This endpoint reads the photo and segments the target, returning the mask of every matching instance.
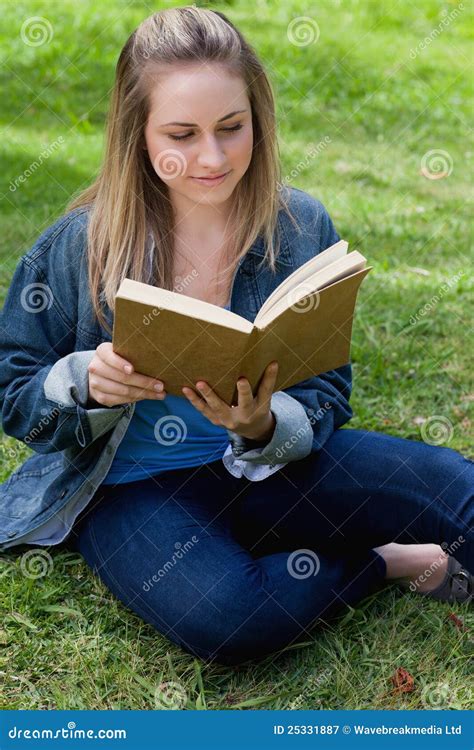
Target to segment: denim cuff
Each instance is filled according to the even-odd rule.
[[[90,408],[88,371],[87,367],[95,354],[95,350],[86,350],[71,353],[57,361],[52,367],[44,382],[44,392],[47,399],[57,404],[61,410],[67,413],[75,410],[78,421],[78,441],[83,448],[87,443],[92,442],[106,432],[113,428],[127,409],[127,404],[110,407],[100,405],[96,408]]]

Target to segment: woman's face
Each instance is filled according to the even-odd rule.
[[[252,157],[253,135],[251,108],[244,81],[240,78],[231,75],[221,66],[214,64],[192,64],[184,66],[174,67],[160,77],[151,92],[151,109],[145,129],[145,140],[149,156],[155,170],[168,187],[171,199],[182,197],[188,202],[216,205],[226,201],[248,168]],[[224,179],[219,181],[200,181],[196,179],[219,175],[228,173]]]

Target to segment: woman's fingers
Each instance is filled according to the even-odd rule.
[[[93,361],[89,364],[88,369],[90,374],[96,374],[100,377],[126,385],[134,386],[134,387],[156,392],[153,384],[160,382],[159,381],[139,373],[135,373],[132,375],[127,375],[119,370],[108,365],[101,360],[96,365]]]
[[[157,384],[163,385],[159,380],[139,373],[133,372],[129,374],[124,370],[127,365],[132,366],[127,361],[113,351],[111,342],[104,342],[97,347],[95,356],[88,366],[89,378],[89,392],[93,399],[107,406],[111,406],[146,399],[163,399],[166,395],[164,387],[159,391],[153,387]]]
[[[116,404],[126,403],[132,401],[155,398],[161,401],[166,394],[150,390],[120,383],[116,381],[104,378],[97,374],[91,374],[89,377],[89,386],[92,391],[92,395],[97,394],[101,394],[100,402],[105,404],[107,399]]]
[[[127,364],[126,360],[113,352],[110,342],[105,342],[97,347],[96,353],[99,358],[99,364],[93,360],[88,367],[89,372],[95,372],[102,377],[139,388],[153,390],[155,385],[164,383],[157,378],[153,378],[139,373],[126,374],[123,363]]]
[[[128,361],[113,351],[112,342],[102,342],[97,348],[96,350],[98,357],[111,367],[112,367],[128,374],[132,373],[134,368]]]
[[[258,405],[266,405],[270,403],[272,395],[273,394],[278,372],[278,362],[272,362],[267,366],[258,391],[257,400]]]
[[[239,378],[237,382],[238,396],[238,406],[242,408],[243,410],[252,408],[254,403],[254,397],[249,383],[246,378]]]
[[[209,405],[212,409],[216,411],[221,409],[227,405],[217,396],[217,395],[210,387],[205,381],[199,381],[196,384],[196,389],[200,395]]]

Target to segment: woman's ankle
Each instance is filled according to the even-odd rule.
[[[438,587],[444,580],[446,573],[448,556],[440,546],[435,544],[414,544],[406,545],[395,543],[391,543],[374,549],[384,558],[387,567],[386,578],[414,591],[430,591]]]

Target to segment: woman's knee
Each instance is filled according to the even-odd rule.
[[[204,644],[210,658],[228,664],[236,664],[247,660],[260,650],[261,646],[265,639],[265,634],[272,625],[266,618],[268,596],[262,589],[250,589],[249,584],[242,586],[237,582],[237,586],[228,587],[225,596],[221,595],[215,598],[208,608],[208,617],[204,626],[198,625],[198,640],[200,644]],[[219,615],[214,608],[217,603]]]
[[[321,459],[328,464],[327,469],[340,474],[341,468],[348,472],[349,480],[353,477],[366,486],[385,488],[391,486],[402,489],[407,488],[433,499],[444,492],[450,496],[454,493],[465,492],[468,487],[472,488],[474,480],[474,463],[457,451],[446,445],[437,445],[421,440],[409,439],[368,430],[344,429],[337,430],[326,444],[324,454]]]
[[[157,599],[155,614],[153,618],[157,628],[161,633],[191,653],[203,659],[227,665],[238,664],[264,653],[270,637],[279,640],[279,623],[275,621],[275,606],[272,602],[272,591],[267,592],[258,582],[252,582],[245,574],[234,571],[223,581],[206,590],[202,589],[197,601],[190,601],[176,590],[176,600],[181,603],[166,614],[163,608],[163,602]]]

